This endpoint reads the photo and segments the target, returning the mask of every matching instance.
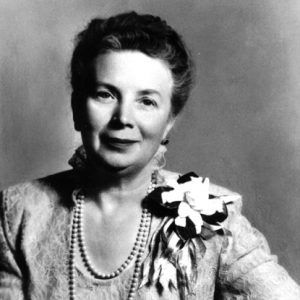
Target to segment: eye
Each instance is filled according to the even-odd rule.
[[[107,98],[111,97],[111,94],[109,92],[103,91],[99,91],[98,93],[97,91],[97,96],[103,98]]]
[[[95,95],[94,96],[95,99],[99,101],[106,102],[108,102],[115,99],[114,95],[108,91],[104,90],[99,90],[101,91],[96,91]]]
[[[148,97],[144,97],[140,99],[140,103],[147,107],[151,107],[151,106],[155,107],[157,106],[157,102],[153,99]]]

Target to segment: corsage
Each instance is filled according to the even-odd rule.
[[[227,196],[214,196],[209,194],[209,178],[198,177],[195,173],[191,172],[175,179],[166,179],[165,185],[156,188],[153,192],[148,195],[146,204],[153,213],[158,216],[163,217],[163,221],[158,231],[153,235],[149,245],[150,249],[149,254],[144,263],[144,268],[142,281],[141,285],[155,285],[161,293],[164,288],[177,289],[181,299],[184,299],[184,294],[192,292],[191,286],[197,279],[197,251],[203,256],[206,250],[203,240],[206,240],[217,234],[223,234],[224,230],[221,223],[226,219],[228,214],[226,205],[234,199]]]

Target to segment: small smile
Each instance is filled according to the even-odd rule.
[[[126,148],[138,142],[137,140],[124,138],[119,138],[107,136],[104,136],[103,139],[104,143],[109,146],[115,148]]]

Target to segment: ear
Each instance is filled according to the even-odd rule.
[[[77,115],[77,116],[74,115],[74,111],[73,113],[73,117],[74,127],[76,131],[81,132],[82,126],[82,120],[81,120],[82,118]]]
[[[75,113],[73,109],[73,121],[75,130],[79,132],[81,131],[81,127],[80,123],[82,123],[78,120],[80,119],[76,113]]]
[[[81,131],[82,123],[82,111],[81,106],[80,104],[82,100],[81,97],[80,97],[73,92],[71,98],[71,104],[72,108],[73,120],[75,130],[80,132]]]

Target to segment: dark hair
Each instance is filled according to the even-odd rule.
[[[173,115],[175,116],[181,111],[187,100],[191,89],[193,73],[193,66],[190,54],[180,36],[163,20],[157,16],[147,15],[141,15],[134,12],[128,12],[105,19],[96,18],[91,20],[87,27],[77,35],[75,42],[75,47],[71,62],[72,107],[74,111],[74,115],[80,118],[80,113],[82,113],[82,107],[79,102],[89,94],[93,88],[93,73],[92,71],[95,58],[100,54],[110,51],[129,50],[137,50],[153,58],[157,58],[163,60],[170,68],[174,81],[174,85],[171,102]]]

